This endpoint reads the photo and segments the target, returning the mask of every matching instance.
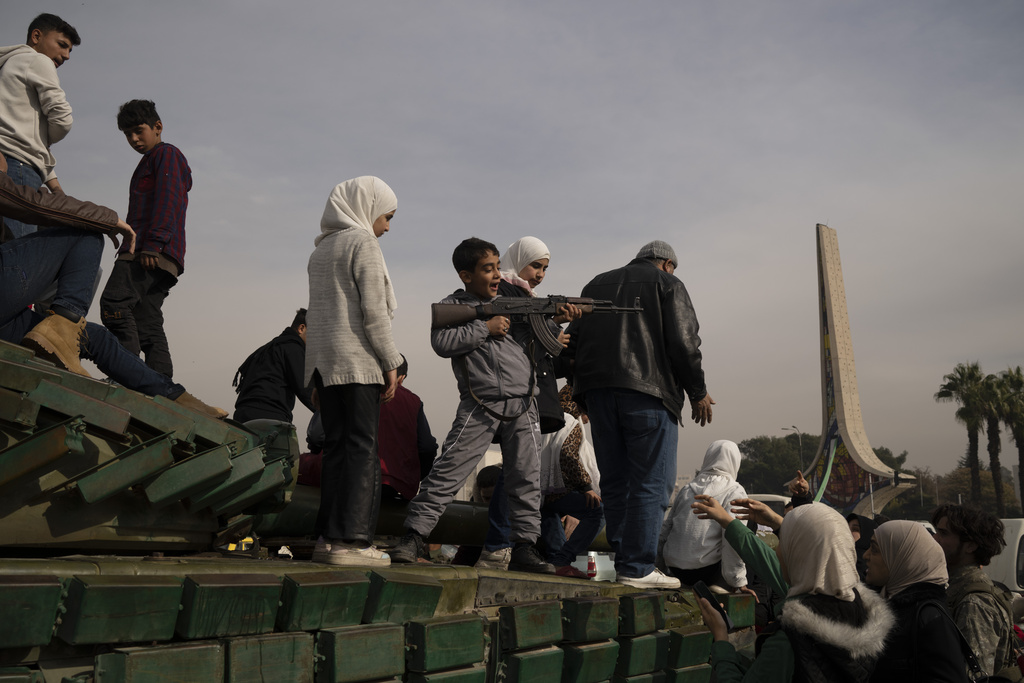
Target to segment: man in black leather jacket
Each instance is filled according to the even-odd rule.
[[[590,416],[596,456],[601,473],[608,539],[615,553],[617,581],[641,588],[679,588],[679,580],[665,576],[654,567],[658,536],[675,480],[678,425],[684,402],[684,391],[691,401],[693,420],[702,426],[711,421],[713,401],[706,391],[697,321],[686,287],[673,274],[678,264],[673,248],[661,240],[646,244],[633,261],[621,268],[598,275],[583,290],[582,295],[628,307],[639,301],[642,314],[587,315],[570,325],[571,342],[568,354],[574,357],[573,377],[574,397]]]

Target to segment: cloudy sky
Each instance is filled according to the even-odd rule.
[[[717,404],[713,425],[680,432],[680,472],[697,468],[709,441],[781,434],[791,424],[810,434],[821,430],[815,223],[838,230],[866,432],[872,444],[910,453],[909,463],[945,473],[965,451],[966,431],[953,420],[954,406],[932,400],[943,376],[958,362],[979,360],[988,373],[1024,363],[1024,190],[1024,40],[1024,4],[1016,0],[970,3],[936,0],[841,2],[489,2],[86,2],[1,2],[0,44],[19,43],[37,11],[55,12],[77,27],[84,41],[58,73],[74,110],[74,130],[53,149],[65,191],[126,212],[130,176],[139,159],[115,126],[117,105],[131,98],[154,99],[164,123],[164,139],[182,149],[192,167],[186,271],[164,306],[177,379],[206,401],[231,408],[233,373],[248,353],[281,331],[308,298],[306,265],[327,196],[335,184],[368,173],[385,178],[399,196],[399,212],[382,244],[399,300],[394,337],[412,365],[407,386],[421,395],[436,436],[444,438],[458,401],[449,366],[428,348],[429,305],[459,285],[449,259],[454,245],[472,234],[505,246],[525,234],[542,238],[552,250],[551,270],[539,293],[576,294],[594,274],[625,264],[651,238],[672,242],[700,320],[708,387]],[[1004,463],[1017,460],[1013,444],[1004,438]],[[298,406],[295,421],[304,428],[310,414]]]

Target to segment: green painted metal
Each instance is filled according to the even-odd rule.
[[[72,645],[170,640],[173,636],[182,594],[182,581],[176,577],[148,576],[79,576],[68,582],[67,597],[64,602],[65,613],[61,618],[56,634],[63,641]]]
[[[676,669],[665,669],[666,676],[665,683],[708,683],[711,679],[712,670],[710,665],[706,664]]]
[[[228,516],[240,512],[251,505],[287,485],[289,463],[285,461],[276,461],[266,465],[259,473],[258,479],[252,484],[235,494],[214,504],[211,509],[215,514]]]
[[[6,667],[0,669],[0,683],[44,683],[43,673],[32,670],[26,667]]]
[[[541,601],[532,603],[513,605],[506,605],[499,608],[499,642],[502,650],[517,650],[560,642],[563,638],[560,603],[556,601]]]
[[[370,574],[370,587],[362,620],[366,624],[386,622],[401,623],[409,620],[428,618],[433,616],[442,592],[442,587],[439,581],[428,576],[417,575],[393,570],[378,570]]]
[[[611,683],[666,683],[667,675],[665,671],[657,671],[650,673],[627,677],[623,677],[618,675],[613,675],[611,679]]]
[[[264,450],[260,448],[253,448],[231,456],[232,469],[228,477],[223,481],[207,489],[197,492],[190,497],[186,504],[190,510],[199,510],[216,505],[244,491],[258,481],[264,469]]]
[[[186,576],[182,598],[182,609],[178,618],[175,631],[182,638],[191,639],[258,634],[266,633],[273,630],[279,606],[281,591],[281,581],[275,576],[268,574],[202,574]]]
[[[210,445],[233,445],[239,449],[252,447],[251,436],[243,430],[228,424],[220,420],[215,420],[182,407],[174,401],[161,396],[155,396],[152,400],[160,406],[180,416],[191,420],[194,424],[194,438],[198,441],[202,441]]]
[[[623,636],[635,636],[653,632],[664,628],[664,609],[665,593],[633,593],[620,596],[619,600],[620,606],[619,613],[620,617],[619,634]]]
[[[552,646],[543,648],[507,653],[502,656],[498,664],[495,679],[508,683],[558,683],[561,679],[565,652],[559,647]]]
[[[359,624],[363,615],[370,583],[366,575],[358,571],[327,571],[313,573],[289,574],[283,578],[282,604],[278,613],[276,629],[280,631],[315,630],[323,628],[332,628]]]
[[[123,433],[128,425],[130,415],[127,411],[82,393],[74,391],[54,381],[42,380],[27,396],[42,407],[67,416],[81,416],[87,424],[117,434]]]
[[[14,362],[7,360],[0,360],[0,385],[8,389],[21,392],[31,392],[45,379],[59,381],[59,376],[56,370],[49,371],[38,368],[34,368],[21,362]]]
[[[615,598],[605,597],[586,597],[582,598],[569,598],[562,601],[563,639],[570,642],[588,642],[613,638],[618,634],[618,616],[619,602]]]
[[[0,419],[26,427],[34,427],[39,413],[39,404],[31,400],[23,393],[0,388]]]
[[[669,637],[669,656],[666,668],[680,668],[694,666],[709,662],[712,640],[712,634],[706,630],[694,630],[672,629],[668,631]]]
[[[63,592],[62,584],[56,577],[45,575],[20,575],[0,574],[0,649],[20,647],[44,646],[50,642],[54,623]]]
[[[484,658],[485,641],[483,620],[474,614],[411,621],[406,624],[407,669],[411,671],[425,673],[461,667],[482,662]]]
[[[180,682],[211,683],[223,681],[225,665],[224,646],[217,642],[179,643],[146,647],[131,647],[119,648],[110,653],[97,655],[95,659],[95,683],[159,683]]]
[[[151,398],[119,386],[111,386],[104,401],[128,411],[131,415],[132,422],[140,425],[155,434],[171,434],[173,438],[181,442],[189,442],[194,438],[195,423],[192,419],[159,404]]]
[[[82,434],[85,428],[84,422],[77,417],[58,423],[37,432],[30,437],[0,452],[0,486],[6,485],[38,469],[50,464],[69,453],[82,454]]]
[[[616,668],[616,663],[620,653],[620,644],[613,639],[592,643],[579,643],[565,644],[561,647],[565,651],[564,670],[562,679],[563,683],[596,683],[610,679]]]
[[[755,601],[753,596],[749,594],[744,593],[742,594],[731,594],[725,595],[721,601],[734,626],[738,628],[754,626],[754,621]]]
[[[178,462],[152,479],[142,487],[151,505],[158,508],[175,502],[226,479],[231,472],[230,448],[225,445],[196,454]]]
[[[35,357],[32,350],[10,342],[0,340],[0,359],[9,361],[22,362],[30,360]]]
[[[76,485],[83,499],[88,503],[94,503],[102,501],[150,478],[173,465],[174,460],[170,435],[164,435],[131,448],[118,455],[114,460],[104,463],[95,471],[80,478]]]
[[[664,616],[665,628],[683,628],[695,626],[703,626],[703,619],[695,596],[691,591],[687,590],[670,594],[664,605]]]
[[[401,675],[405,669],[404,629],[400,624],[383,623],[321,630],[317,635],[317,654],[316,683],[350,683],[358,681],[366,681]]]
[[[621,676],[626,677],[649,673],[667,667],[670,642],[669,634],[665,631],[657,631],[642,636],[626,637],[620,637],[618,641],[620,645],[619,657],[615,672]]]
[[[410,683],[486,683],[487,669],[482,666],[472,666],[464,668],[440,672],[426,673],[408,672],[406,680]]]
[[[225,640],[225,683],[251,683],[255,681],[298,683],[314,683],[314,639],[311,633],[282,633]]]

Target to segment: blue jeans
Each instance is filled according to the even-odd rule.
[[[512,546],[508,506],[508,502],[504,485],[504,476],[503,471],[499,476],[494,488],[488,511],[488,529],[483,547],[485,551],[491,552]]]
[[[43,185],[43,179],[34,167],[12,157],[4,155],[8,166],[7,174],[10,179],[17,184],[37,189]],[[28,224],[5,217],[4,222],[16,239],[37,231],[37,225]]]
[[[86,315],[92,300],[93,286],[103,250],[102,235],[73,228],[48,228],[8,242],[0,246],[0,329],[19,316],[56,281],[58,285],[53,302],[82,317]]]
[[[588,390],[585,399],[590,420],[597,463],[601,474],[602,494],[607,525],[606,535],[614,554],[617,575],[634,578],[646,576],[654,570],[658,538],[676,476],[677,422],[658,398],[638,392],[619,389]]]
[[[542,537],[544,542],[546,559],[557,567],[568,565],[575,561],[578,555],[586,554],[589,547],[604,525],[603,506],[586,507],[586,494],[576,491],[570,491],[560,498],[543,506],[541,512]],[[561,517],[569,515],[579,520],[579,524],[568,539],[565,538]]]

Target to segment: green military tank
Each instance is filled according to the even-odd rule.
[[[58,370],[21,347],[0,342],[0,682],[105,683],[260,681],[350,682],[387,680],[418,681],[707,681],[710,641],[690,592],[641,593],[619,584],[431,564],[408,565],[377,570],[340,569],[300,559],[312,549],[311,534],[319,498],[318,488],[297,485],[298,442],[292,425],[270,421],[241,424],[209,419],[161,398],[150,398],[113,384]],[[451,543],[480,543],[486,527],[486,509],[465,503],[450,506],[431,538]],[[738,627],[753,624],[753,603],[749,596],[729,596],[727,608]],[[401,533],[402,509],[384,507],[378,533]],[[231,552],[226,547],[248,536],[255,541],[247,550]],[[275,549],[290,546],[296,559],[282,559]]]

